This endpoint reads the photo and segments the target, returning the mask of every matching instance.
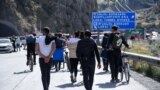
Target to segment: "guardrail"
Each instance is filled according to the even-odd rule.
[[[152,65],[154,65],[160,67],[160,58],[151,56],[144,55],[135,53],[128,52],[124,52],[128,57],[128,58],[133,60],[136,61],[144,61]],[[102,49],[99,45],[98,47],[100,50],[101,52]]]
[[[127,55],[128,55],[128,59],[129,58],[136,61],[144,61],[150,64],[160,67],[160,58],[156,57],[150,56],[139,54],[127,52],[123,52]]]

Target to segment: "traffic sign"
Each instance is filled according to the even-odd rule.
[[[93,12],[92,15],[92,30],[109,30],[113,27],[111,26],[117,26],[120,30],[129,29],[134,29],[135,27],[135,12]]]

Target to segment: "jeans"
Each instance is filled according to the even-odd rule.
[[[111,77],[113,80],[118,79],[118,73],[119,67],[119,63],[121,60],[121,51],[119,50],[115,50],[117,51],[113,51],[109,52],[109,59],[111,71]]]
[[[55,67],[57,72],[58,71],[61,69],[61,62],[63,61],[54,61]]]
[[[82,60],[83,83],[84,82],[84,85],[86,90],[92,90],[93,82],[94,81],[94,73],[95,73],[95,60],[93,59],[93,60],[85,61],[85,60]],[[94,61],[93,61],[94,60]]]
[[[108,70],[108,67],[109,61],[105,59],[103,59],[103,65],[105,70]]]
[[[29,60],[30,54],[31,52],[33,55],[34,63],[36,63],[36,59],[35,48],[35,44],[27,44],[27,62]]]
[[[41,77],[44,90],[48,90],[50,82],[50,75],[51,65],[52,59],[49,59],[51,60],[47,63],[45,63],[43,58],[40,58],[39,60],[41,73],[42,75],[42,77]]]
[[[78,64],[78,59],[76,58],[70,58],[71,71],[70,71],[72,75],[74,72],[74,76],[77,77],[77,72],[78,72],[77,68]]]

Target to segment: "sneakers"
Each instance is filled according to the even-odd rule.
[[[73,83],[77,82],[76,78],[72,75],[71,76],[71,82]]]

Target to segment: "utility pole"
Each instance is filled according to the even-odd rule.
[[[41,31],[41,19],[40,21],[40,33]]]
[[[110,9],[110,0],[108,0],[108,5]]]

